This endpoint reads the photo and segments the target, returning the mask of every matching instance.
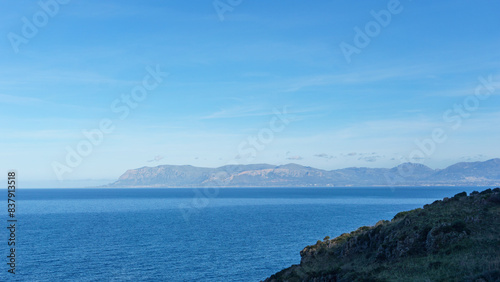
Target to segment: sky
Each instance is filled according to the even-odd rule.
[[[0,132],[0,171],[17,170],[21,185],[28,187],[74,187],[112,182],[128,169],[166,164],[217,167],[229,164],[268,163],[278,165],[293,163],[329,170],[351,167],[393,167],[408,161],[422,163],[432,168],[442,168],[461,161],[481,161],[500,157],[500,53],[500,1],[264,1],[232,0],[200,1],[98,1],[58,0],[24,1],[0,1]]]

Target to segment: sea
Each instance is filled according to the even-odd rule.
[[[331,187],[327,188],[222,188],[176,189],[171,188],[111,189],[16,189],[15,275],[8,272],[10,248],[7,241],[10,235],[7,212],[7,193],[2,193],[0,206],[5,208],[0,236],[1,268],[0,281],[260,281],[284,268],[300,262],[299,252],[306,246],[313,244],[327,236],[333,238],[362,226],[371,226],[380,220],[390,220],[399,212],[414,209],[460,192],[483,191],[484,187],[432,187],[362,188],[348,187],[342,188]]]

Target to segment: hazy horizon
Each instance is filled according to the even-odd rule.
[[[92,179],[74,180],[58,181],[54,180],[42,181],[30,181],[22,182],[21,184],[23,188],[39,188],[43,189],[50,188],[98,188],[98,187],[110,184],[116,181],[118,178],[113,179]],[[375,185],[372,187],[392,187],[399,186],[404,187],[409,185],[405,185],[407,184],[399,185],[389,182],[385,185]],[[143,168],[151,168],[164,165],[168,166],[175,166],[177,165],[164,164],[162,165],[146,166],[140,167]],[[430,168],[437,171],[442,170],[448,167],[435,168],[431,167]],[[339,169],[354,168],[367,168],[365,167],[345,167]],[[369,186],[364,186],[350,185],[350,187],[367,187]],[[274,165],[272,164],[248,164],[251,165]],[[378,167],[376,168],[389,169],[394,167]],[[495,158],[486,161],[494,160],[498,160],[500,158]],[[218,188],[230,188],[231,186],[228,187],[222,186]],[[294,165],[297,163],[288,163],[287,165]],[[218,167],[202,167],[205,168],[220,168]],[[484,185],[481,187],[488,187],[492,185]],[[139,168],[130,168],[130,170],[139,169]],[[194,187],[184,187],[189,189]],[[337,186],[340,187],[349,187],[347,186]],[[265,188],[263,187],[253,187],[256,188]],[[457,185],[448,185],[451,187]],[[440,184],[436,186],[444,186]],[[124,170],[124,175],[126,172]]]

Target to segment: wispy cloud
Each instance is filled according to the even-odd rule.
[[[336,158],[337,157],[324,153],[319,153],[321,154],[316,154],[313,156],[321,158],[330,159]]]
[[[469,156],[465,156],[458,158],[462,161],[468,162],[475,161],[483,161],[488,159],[489,157],[483,154],[478,154],[476,155]]]
[[[196,17],[190,14],[177,9],[175,10],[167,6],[149,5],[131,5],[124,2],[117,3],[107,2],[97,2],[89,3],[85,2],[79,3],[76,2],[71,5],[77,5],[77,9],[71,9],[64,12],[71,17],[100,19],[107,20],[110,18],[128,18],[133,17],[137,18],[140,17],[144,18],[165,17],[167,14],[170,20],[182,20],[186,21],[201,20],[209,20],[203,17]]]
[[[412,66],[414,67],[390,68],[386,68],[368,69],[346,73],[332,74],[321,74],[317,75],[300,77],[296,78],[287,85],[291,85],[282,92],[295,92],[307,87],[331,85],[360,84],[388,80],[398,78],[408,78],[412,77],[423,76],[428,68],[424,66]]]
[[[237,106],[229,107],[208,115],[203,116],[199,119],[205,120],[212,119],[219,119],[242,118],[247,117],[268,116],[275,115],[274,109],[281,111],[286,107],[286,114],[288,119],[292,121],[302,120],[307,118],[314,117],[324,116],[329,109],[327,106],[301,107],[293,107],[286,105],[280,107],[258,106]]]
[[[164,159],[164,157],[160,155],[155,156],[153,159],[147,161],[150,162],[157,162],[163,159]]]
[[[98,111],[109,111],[106,109],[95,107],[85,107],[80,105],[63,103],[50,101],[46,99],[42,99],[38,98],[13,95],[0,94],[0,104],[15,104],[25,106],[29,105],[39,107],[52,107],[62,109],[60,108],[65,108],[75,110],[87,111],[91,110]]]
[[[238,118],[254,116],[264,116],[273,115],[272,110],[268,109],[264,109],[263,107],[251,106],[236,106],[229,108],[223,109],[212,114],[201,117],[201,119],[219,119]]]
[[[54,69],[47,70],[31,70],[28,76],[16,76],[12,75],[13,72],[2,71],[2,79],[0,83],[5,86],[21,86],[40,83],[45,85],[50,84],[72,84],[76,83],[83,84],[99,84],[106,83],[116,85],[132,85],[140,83],[142,82],[138,80],[128,80],[118,79],[100,74],[95,72],[91,72],[74,70]]]
[[[37,98],[30,97],[16,96],[12,95],[0,94],[0,103],[12,103],[17,104],[36,103],[41,103],[45,102],[44,100]]]
[[[357,159],[360,160],[368,162],[375,162],[383,158],[383,156],[377,155],[370,155],[366,156],[367,155],[363,156],[362,156]]]
[[[287,151],[285,157],[288,160],[292,160],[296,161],[299,160],[303,160],[304,158],[298,155],[292,155],[292,152],[291,151]]]
[[[463,85],[462,87],[458,87],[445,89],[426,92],[425,95],[431,97],[441,96],[446,97],[461,97],[475,94],[476,88],[478,85],[482,85],[480,81],[476,78],[472,77],[470,81],[467,82],[467,85]],[[483,78],[490,82],[486,87],[491,87],[495,89],[494,95],[500,95],[500,74],[497,73],[493,74],[484,74]],[[486,93],[484,89],[482,89],[482,94]]]
[[[76,139],[81,137],[79,132],[72,132],[65,130],[60,130],[49,129],[45,130],[15,131],[10,131],[9,134],[4,135],[4,139],[16,141],[25,140],[30,140],[28,141],[37,140],[53,140],[57,141],[66,140]]]

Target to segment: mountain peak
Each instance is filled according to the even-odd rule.
[[[277,168],[281,168],[294,169],[298,169],[311,168],[309,167],[303,166],[298,164],[292,163],[288,163],[288,164],[277,166]]]

